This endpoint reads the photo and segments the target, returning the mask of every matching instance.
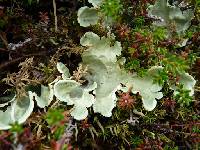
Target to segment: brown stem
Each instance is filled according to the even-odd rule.
[[[0,37],[7,49],[8,46],[8,43],[5,35],[4,32],[0,32]]]
[[[56,4],[55,0],[53,0],[53,5],[54,13],[54,17],[55,29],[56,33],[58,29],[57,23],[57,19],[56,8]]]
[[[2,64],[0,64],[0,70],[2,70],[8,67],[9,66],[19,62],[20,61],[28,57],[37,56],[42,56],[46,54],[45,52],[39,52],[41,53],[37,53],[25,55],[23,56],[12,60],[4,63]]]
[[[0,48],[0,51],[5,52],[9,52],[9,51],[3,48]]]

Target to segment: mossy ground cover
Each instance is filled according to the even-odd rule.
[[[0,150],[23,149],[27,150],[48,149],[57,150],[80,149],[99,149],[171,150],[185,149],[198,150],[200,146],[199,96],[200,62],[200,4],[199,0],[174,1],[160,0],[104,0],[100,1],[92,0],[54,0],[50,1],[34,0],[24,0],[18,1],[0,0],[0,119]],[[156,66],[160,68],[151,76],[150,70]],[[130,84],[125,84],[125,80],[131,80]],[[123,76],[118,74],[123,69]],[[120,85],[116,88],[115,84]]]

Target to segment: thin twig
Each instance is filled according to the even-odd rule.
[[[141,112],[140,112],[135,109],[134,108],[133,113],[143,117],[146,116]]]
[[[22,79],[20,80],[23,81],[28,81],[34,83],[40,84],[42,83],[36,80],[32,80],[24,78]]]
[[[143,37],[142,39],[138,39],[132,42],[132,43],[136,43],[144,41]]]
[[[28,57],[37,56],[42,56],[46,54],[44,51],[44,53],[40,52],[41,53],[37,53],[25,55],[23,56],[12,60],[4,63],[2,64],[0,64],[0,70],[2,70],[9,66],[14,64]]]
[[[2,41],[6,47],[7,49],[8,47],[8,43],[6,38],[3,33],[4,32],[0,32],[0,37]]]
[[[54,19],[55,23],[54,21],[55,25],[55,32],[57,32],[58,31],[57,20],[56,8],[56,4],[55,0],[53,0],[53,4],[54,14]]]
[[[9,52],[9,51],[3,48],[0,48],[0,51],[5,52]]]

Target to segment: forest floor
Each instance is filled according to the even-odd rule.
[[[84,0],[52,0],[51,2],[46,0],[23,0],[19,1],[11,0],[0,0],[0,150],[37,150],[94,149],[100,150],[115,149],[156,150],[198,150],[200,147],[200,105],[199,101],[200,95],[200,4],[199,0],[183,2],[188,6],[180,7],[184,10],[192,9],[193,13],[192,19],[188,19],[190,26],[180,35],[176,33],[176,28],[171,24],[165,28],[153,26],[153,22],[158,20],[147,15],[149,4],[153,5],[157,1],[149,0],[143,0],[139,1],[129,0],[104,0],[102,7],[92,9],[98,10],[101,17],[97,24],[85,27],[77,19],[77,14],[80,8],[85,6],[92,7],[92,4]],[[61,71],[57,70],[58,62],[62,62],[69,70],[69,72],[72,76],[73,81],[82,85],[87,84],[87,79],[82,77],[88,68],[81,68],[80,63],[84,61],[84,53],[89,46],[80,44],[80,40],[86,32],[93,32],[99,36],[108,38],[114,35],[115,39],[110,40],[110,47],[116,41],[120,42],[122,47],[121,56],[116,57],[118,61],[124,58],[127,60],[119,66],[131,74],[136,73],[142,79],[148,76],[148,70],[154,66],[162,65],[164,68],[158,75],[154,77],[153,81],[161,87],[162,98],[156,98],[157,104],[155,108],[151,111],[147,111],[143,101],[142,91],[133,94],[131,87],[127,92],[120,90],[114,92],[117,98],[116,107],[113,108],[111,117],[104,116],[103,113],[94,113],[92,107],[88,108],[88,116],[83,119],[75,119],[71,113],[72,107],[63,102],[58,101],[58,97],[54,96],[49,104],[42,108],[34,96],[32,112],[26,112],[30,105],[23,107],[25,104],[23,101],[30,89],[39,95],[42,95],[42,87],[47,87],[57,79],[61,78]],[[195,85],[191,90],[195,93],[190,96],[190,91],[181,86],[182,74],[188,74],[191,78],[186,83],[190,88],[190,80],[195,81]],[[108,28],[104,23],[104,16],[113,18],[114,22]],[[171,84],[176,85],[179,93],[180,94],[174,95],[176,90],[170,87]],[[9,117],[4,113],[10,111],[11,113],[11,120],[14,117],[14,121],[10,123]],[[12,115],[12,109],[19,116],[17,117]],[[30,113],[25,120],[23,119],[25,113]],[[181,24],[184,20],[173,19]],[[17,103],[21,100],[21,105],[13,107]],[[88,16],[83,16],[86,23]],[[140,86],[148,86],[146,82]],[[112,58],[111,53],[106,54]],[[95,93],[89,94],[95,97]],[[48,92],[48,96],[43,95],[45,97],[50,97]],[[99,70],[99,74],[104,71]],[[104,77],[103,74],[98,77]],[[182,42],[186,39],[186,43]],[[186,24],[181,29],[185,28]]]

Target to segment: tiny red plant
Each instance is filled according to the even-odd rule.
[[[0,6],[0,17],[3,17],[4,15],[4,7]]]
[[[84,130],[88,129],[91,125],[88,123],[88,119],[87,118],[82,121],[81,122],[81,128]]]
[[[173,112],[176,105],[176,101],[170,98],[166,98],[163,103],[163,107],[164,106],[171,109],[172,111]]]
[[[120,98],[118,101],[118,106],[122,109],[130,109],[134,107],[135,101],[134,97],[130,95],[132,87],[130,87],[128,91],[124,93],[121,93],[119,94]]]
[[[48,13],[47,12],[43,13],[44,12],[39,12],[40,21],[46,23],[44,24],[48,24],[49,20]]]
[[[131,30],[130,29],[127,25],[123,25],[118,28],[120,29],[117,29],[117,32],[119,36],[121,39],[128,38],[129,38],[129,34]]]

